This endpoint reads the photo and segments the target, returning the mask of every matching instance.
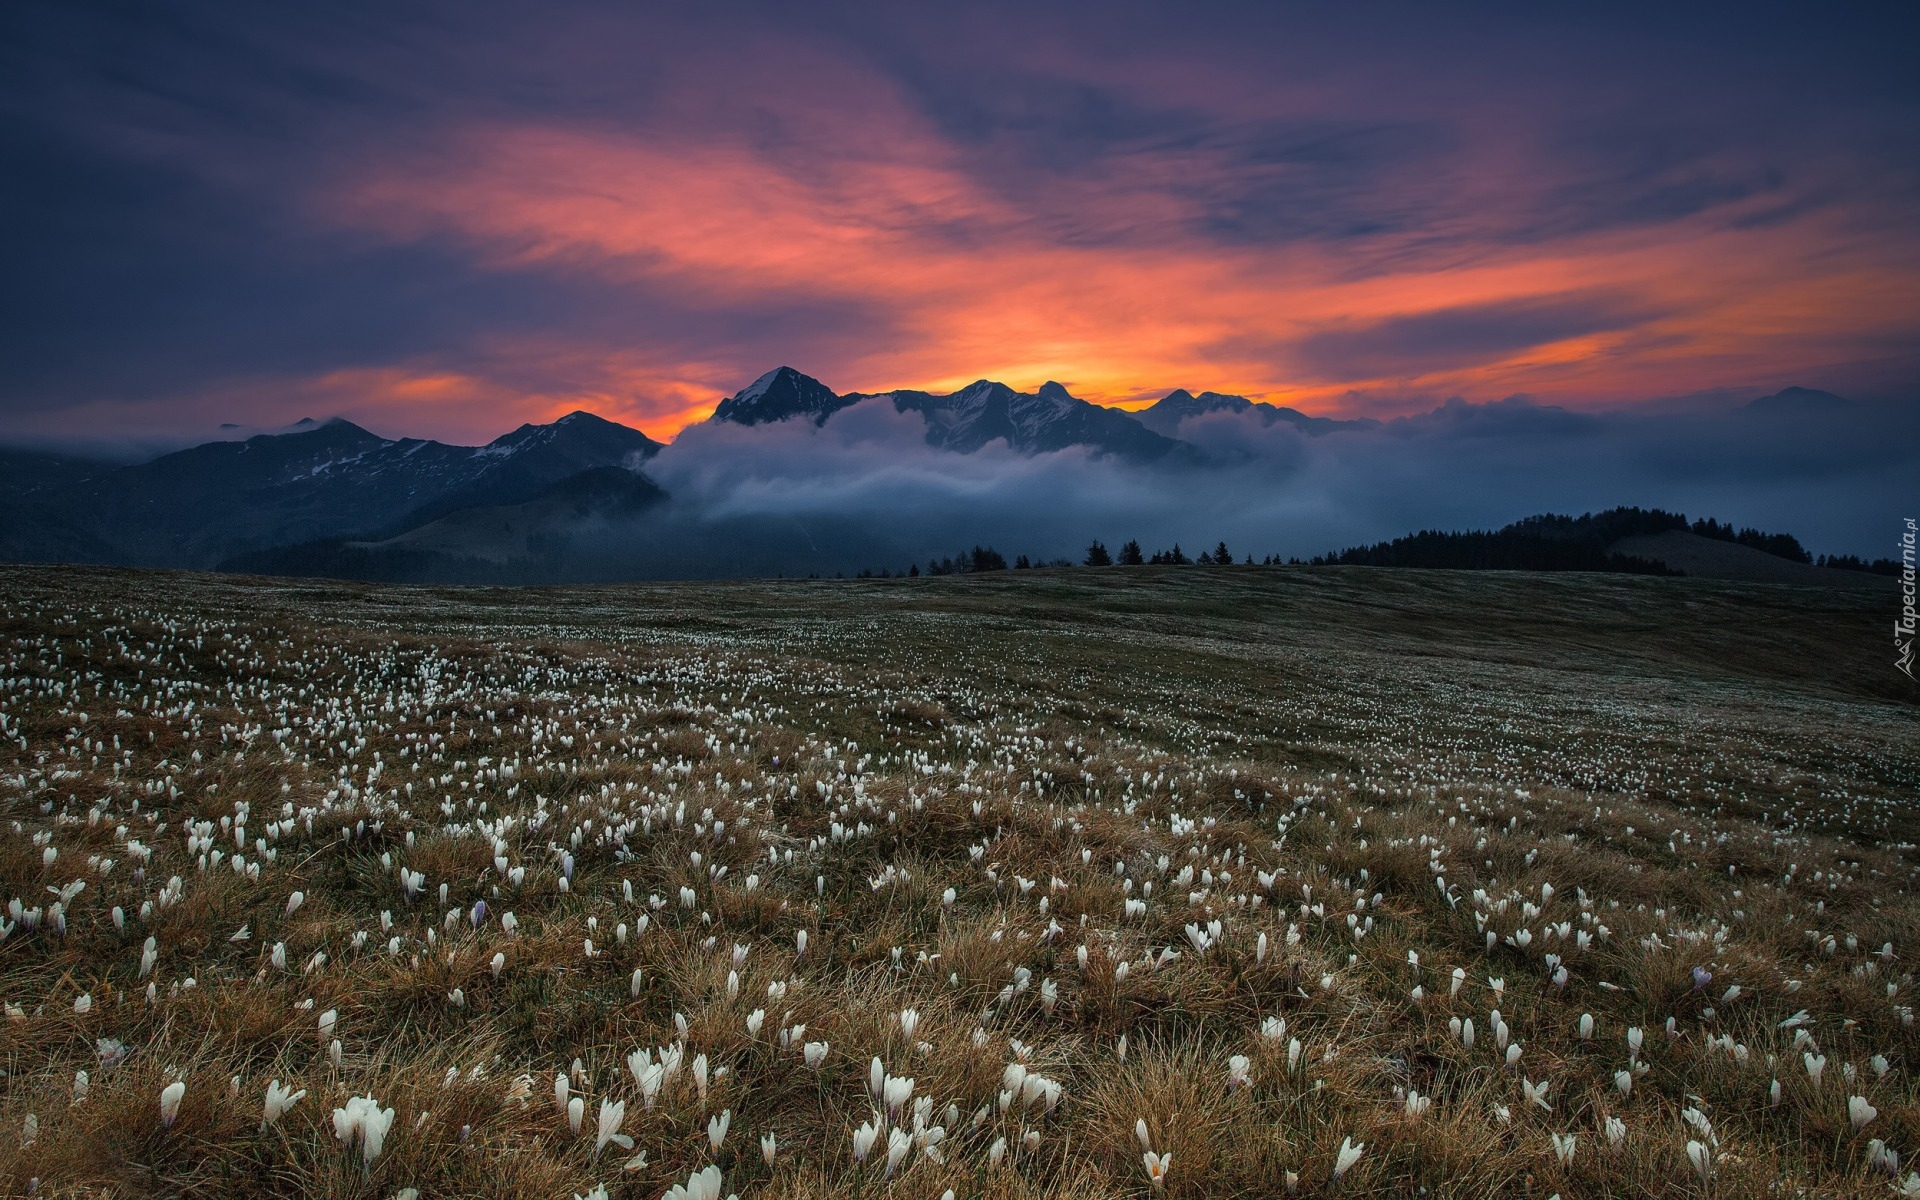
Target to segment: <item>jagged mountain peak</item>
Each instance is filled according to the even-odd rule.
[[[805,416],[820,425],[834,412],[858,400],[857,396],[841,397],[821,382],[793,368],[783,365],[765,373],[717,406],[710,421],[752,425],[780,421],[795,416]]]
[[[1009,385],[996,381],[982,378],[952,393],[950,398],[958,399],[963,398],[969,399],[993,395],[1011,395],[1015,393]]]
[[[662,446],[640,431],[583,410],[575,410],[547,424],[524,423],[514,430],[497,438],[482,449],[522,448],[534,445],[583,445],[588,443],[650,455]]]
[[[735,399],[743,401],[755,400],[762,396],[770,389],[788,377],[799,376],[804,378],[802,374],[789,366],[782,365],[764,373],[746,387],[735,394]]]

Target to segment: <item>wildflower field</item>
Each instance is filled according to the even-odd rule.
[[[1081,569],[915,579],[461,591],[101,570],[0,567],[0,1002],[0,1194],[49,1196],[682,1197],[1605,1197],[1920,1196],[1920,1036],[1913,1027],[1920,708],[1884,656],[1888,596],[1674,579],[1321,568]]]

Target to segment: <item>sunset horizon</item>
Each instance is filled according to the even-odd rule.
[[[0,440],[46,444],[115,435],[176,442],[227,423],[269,428],[306,415],[337,415],[415,435],[469,440],[580,408],[667,439],[771,364],[787,362],[843,391],[950,390],[987,377],[1027,391],[1050,379],[1095,403],[1137,408],[1176,388],[1221,391],[1331,417],[1383,417],[1512,397],[1595,412],[1700,395],[1757,396],[1797,384],[1870,400],[1913,400],[1920,379],[1920,209],[1910,163],[1889,152],[1914,136],[1914,102],[1868,9],[1814,21],[1786,8],[1731,26],[1705,7],[1652,30],[1625,19],[1400,9],[1384,24],[1350,13],[1227,8],[1196,24],[1144,5],[1104,6],[1098,34],[1066,17],[883,13],[846,5],[740,25],[751,5],[665,16],[579,6],[537,26],[509,9],[473,11],[457,31],[423,12],[370,25],[189,7],[167,20],[28,6],[15,13],[8,155],[15,260],[39,285],[13,309]]]

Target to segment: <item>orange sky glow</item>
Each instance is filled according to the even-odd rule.
[[[1156,5],[968,6],[496,6],[482,0],[449,24],[392,13],[361,28],[260,11],[228,28],[153,21],[126,58],[77,11],[58,16],[42,67],[67,90],[22,75],[13,114],[32,127],[13,146],[19,303],[0,335],[0,437],[186,437],[340,414],[386,434],[477,442],[582,408],[668,438],[769,368],[789,364],[839,391],[948,390],[988,377],[1027,391],[1050,379],[1095,402],[1138,408],[1177,388],[1231,392],[1324,415],[1386,417],[1516,396],[1585,410],[1750,397],[1796,383],[1885,400],[1908,397],[1920,372],[1920,109],[1896,39],[1865,18],[1723,20],[1705,9],[1645,16],[1547,10],[1516,16],[1400,5],[1392,19],[1340,6],[1227,5],[1203,16]]]
[[[1186,214],[1168,194],[1117,179],[1084,186],[1083,208],[1128,228],[1130,238],[1086,246],[1050,239],[1046,227],[942,160],[939,142],[905,132],[824,174],[801,178],[744,146],[675,144],[612,133],[512,125],[471,129],[430,160],[370,171],[324,199],[330,217],[399,240],[450,234],[471,244],[494,270],[564,270],[657,289],[697,307],[765,301],[876,313],[871,341],[794,364],[842,392],[907,387],[946,391],[986,376],[1028,389],[1053,378],[1093,402],[1138,408],[1177,386],[1230,392],[1327,415],[1390,414],[1398,396],[1491,399],[1520,392],[1567,406],[1594,407],[1742,382],[1787,382],[1828,344],[1893,332],[1913,300],[1913,278],[1863,240],[1817,224],[1742,232],[1721,211],[1687,225],[1599,232],[1538,245],[1477,247],[1471,255],[1372,252],[1355,262],[1322,243],[1260,247],[1220,246],[1184,232]],[[494,377],[353,373],[334,381],[385,409],[455,404],[513,409],[543,418],[584,407],[667,438],[773,362],[677,361],[667,347],[633,352],[548,341],[498,347],[500,356],[562,385],[534,392]],[[1297,352],[1316,339],[1490,305],[1516,312],[1602,294],[1625,298],[1601,327],[1441,360],[1327,363]]]

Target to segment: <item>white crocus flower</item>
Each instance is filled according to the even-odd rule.
[[[625,1101],[616,1102],[604,1097],[599,1105],[595,1150],[596,1158],[608,1144],[613,1143],[625,1150],[632,1150],[634,1139],[619,1132],[626,1113]]]
[[[1366,1148],[1365,1143],[1354,1143],[1350,1137],[1345,1137],[1337,1155],[1332,1177],[1338,1180],[1360,1160]]]
[[[264,1132],[308,1093],[305,1089],[293,1090],[284,1087],[275,1079],[268,1084],[263,1105],[263,1118],[259,1129]]]
[[[1251,1060],[1246,1056],[1237,1054],[1230,1057],[1226,1082],[1227,1090],[1231,1092],[1250,1085]]]
[[[1616,1116],[1607,1116],[1604,1121],[1603,1132],[1610,1146],[1617,1150],[1623,1147],[1626,1134],[1626,1126],[1623,1120]]]
[[[915,1085],[914,1078],[886,1076],[883,1085],[883,1098],[890,1116],[897,1119],[901,1109],[911,1098]]]
[[[1555,1133],[1550,1135],[1554,1152],[1558,1160],[1562,1166],[1570,1166],[1577,1149],[1577,1138],[1572,1134],[1562,1135]]]
[[[1704,1186],[1709,1182],[1712,1172],[1712,1152],[1706,1144],[1696,1140],[1689,1140],[1686,1144],[1685,1151],[1689,1162]]]
[[[1143,1153],[1143,1163],[1151,1185],[1156,1190],[1164,1190],[1166,1177],[1170,1168],[1172,1153],[1158,1154],[1150,1150]]]
[[[160,1095],[159,1108],[161,1122],[164,1127],[170,1128],[176,1121],[186,1089],[185,1081],[176,1081],[163,1089]]]
[[[710,1165],[691,1175],[685,1184],[677,1184],[669,1188],[661,1200],[720,1200],[722,1193],[722,1178],[720,1170],[717,1166]]]
[[[1827,1059],[1825,1055],[1815,1055],[1811,1053],[1803,1053],[1803,1064],[1808,1076],[1817,1089],[1821,1086]]]
[[[871,1122],[864,1122],[852,1134],[853,1157],[858,1162],[864,1162],[879,1134],[879,1129]]]
[[[369,1095],[350,1098],[345,1106],[333,1111],[333,1120],[336,1137],[350,1149],[356,1140],[360,1143],[363,1165],[369,1167],[382,1151],[385,1138],[395,1119],[395,1109],[381,1107],[375,1099]]]

